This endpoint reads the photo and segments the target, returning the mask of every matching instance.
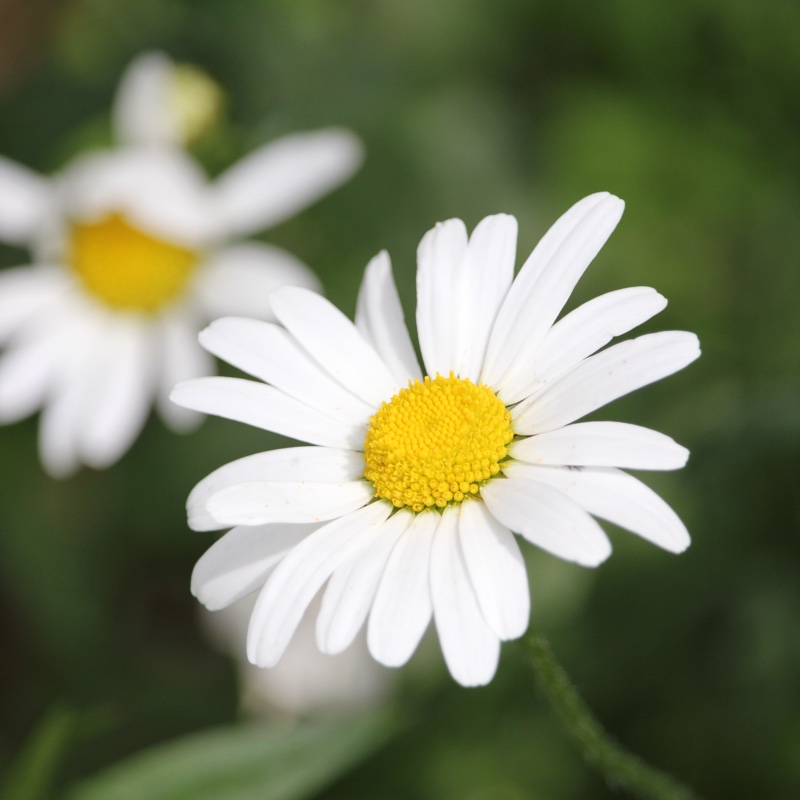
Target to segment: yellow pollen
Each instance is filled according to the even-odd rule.
[[[412,382],[381,407],[371,419],[365,442],[365,477],[372,482],[377,496],[390,501],[397,508],[407,507],[416,512],[433,507],[441,508],[479,494],[481,486],[497,474],[513,436],[510,413],[499,398],[486,385],[476,385],[467,379],[456,378],[452,372],[448,378],[440,376]]]
[[[74,224],[71,232],[68,259],[71,266],[89,292],[106,304],[116,309],[154,312],[181,294],[198,261],[198,254],[181,246],[159,239],[134,227],[120,214],[112,213],[95,222]]]

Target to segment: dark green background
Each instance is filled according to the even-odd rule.
[[[688,523],[694,545],[676,558],[614,529],[612,559],[594,572],[559,564],[528,546],[534,616],[598,715],[619,740],[712,798],[794,798],[800,785],[800,581],[798,577],[800,390],[800,3],[744,0],[655,2],[552,0],[399,0],[395,2],[222,0],[86,0],[30,5],[42,17],[11,45],[11,29],[0,30],[0,46],[10,55],[0,88],[0,152],[41,171],[52,172],[80,147],[103,140],[114,85],[129,59],[155,46],[211,72],[228,93],[228,121],[198,153],[212,174],[258,144],[283,133],[338,123],[362,135],[368,160],[353,182],[263,238],[293,251],[319,272],[331,299],[351,315],[363,266],[379,249],[388,248],[409,318],[413,319],[414,253],[421,235],[438,220],[458,215],[472,228],[485,214],[507,211],[520,219],[520,261],[561,211],[589,192],[611,190],[629,203],[622,223],[580,285],[572,303],[628,285],[654,285],[671,303],[646,329],[685,328],[699,333],[704,356],[685,372],[612,405],[601,416],[644,424],[670,434],[693,451],[688,467],[679,473],[646,477]],[[277,444],[279,438],[214,418],[189,438],[171,435],[154,419],[118,466],[60,483],[45,477],[36,459],[36,420],[0,429],[0,765],[13,763],[43,716],[59,703],[78,711],[83,724],[57,774],[59,788],[145,746],[236,717],[234,666],[205,645],[188,588],[192,564],[214,537],[187,530],[182,506],[192,484],[227,460]],[[575,800],[616,796],[578,760],[532,684],[516,644],[505,645],[498,675],[488,689],[464,691],[440,671],[424,679],[401,677],[400,699],[414,722],[394,741],[320,796],[329,797]],[[24,263],[25,253],[0,246],[0,266]]]

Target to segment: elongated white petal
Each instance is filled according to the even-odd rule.
[[[419,343],[426,374],[434,378],[438,372],[446,377],[451,370],[456,370],[459,355],[459,336],[462,329],[461,316],[464,312],[461,302],[461,268],[468,244],[467,232],[463,222],[457,218],[439,223],[424,235],[417,250],[417,299],[416,318]]]
[[[530,599],[526,568],[515,538],[510,530],[489,513],[484,503],[476,502],[461,503],[458,532],[465,563],[483,615],[496,636],[503,640],[513,639],[522,635],[528,626],[530,606]]]
[[[553,379],[568,371],[585,358],[603,347],[614,337],[624,334],[666,308],[667,300],[653,289],[646,287],[632,287],[604,294],[585,303],[558,321],[546,334],[532,360],[518,371],[498,394],[508,404],[513,404],[532,394]]]
[[[274,324],[248,319],[229,317],[214,322],[200,333],[200,342],[207,350],[236,367],[268,383],[331,418],[354,427],[363,427],[375,409],[349,392],[339,383],[330,377],[285,330]]]
[[[684,467],[690,452],[666,435],[637,425],[615,422],[587,422],[574,424],[514,442],[508,449],[512,458],[534,464],[565,466],[614,466],[632,469],[653,470],[672,470]]]
[[[502,389],[534,356],[543,338],[557,317],[576,284],[618,223],[625,205],[619,198],[605,193],[599,193],[583,199],[562,216],[541,240],[519,272],[502,305],[489,341],[481,381],[497,390]]]
[[[134,59],[123,74],[116,93],[112,110],[112,120],[116,140],[127,145],[182,145],[182,134],[177,115],[172,110],[171,83],[174,77],[174,64],[165,54],[158,52],[146,52]]]
[[[313,444],[351,449],[361,449],[363,445],[363,432],[325,416],[273,387],[242,379],[218,377],[208,377],[180,383],[174,389],[171,395],[172,401],[184,407],[238,421]]]
[[[505,526],[518,533],[539,547],[561,558],[592,568],[603,562],[612,553],[608,537],[594,519],[575,502],[566,497],[562,493],[543,483],[531,480],[513,469],[519,465],[512,463],[506,471],[507,479],[495,479],[482,488],[481,493],[490,513]]]
[[[241,483],[221,490],[208,499],[206,508],[210,516],[223,525],[254,525],[275,522],[316,522],[342,517],[366,505],[374,496],[374,488],[366,481],[362,479],[344,483],[276,482],[261,481]]]
[[[84,463],[98,469],[106,468],[119,459],[129,448],[139,433],[147,418],[151,405],[155,384],[153,343],[150,329],[146,322],[136,318],[121,318],[108,325],[91,380],[91,391],[83,413],[78,436],[78,447]]]
[[[238,484],[262,481],[282,481],[338,484],[358,480],[364,472],[363,455],[350,450],[322,447],[293,447],[254,454],[229,463],[212,472],[194,487],[187,501],[188,525],[195,530],[214,530],[224,526],[211,516],[206,507],[208,500],[222,490]]]
[[[679,553],[686,549],[690,543],[690,537],[684,525],[672,509],[654,492],[639,480],[624,472],[614,469],[589,468],[572,470],[555,467],[539,467],[519,463],[510,465],[507,473],[547,483],[572,498],[588,512],[628,530],[670,552]]]
[[[457,375],[477,383],[481,374],[489,337],[500,307],[512,283],[516,254],[517,232],[517,220],[508,214],[498,214],[484,218],[477,226],[470,237],[459,281],[464,286],[463,309],[464,324],[458,336],[461,346],[458,364],[453,368]]]
[[[49,312],[62,302],[69,290],[69,280],[62,269],[54,267],[33,265],[0,271],[0,345],[16,333],[18,329],[36,315]]]
[[[398,540],[389,558],[378,588],[368,623],[367,636],[369,650],[375,659],[386,666],[397,667],[406,663],[418,645],[431,619],[432,605],[430,590],[430,550],[434,534],[441,515],[432,511],[417,514],[406,532]]]
[[[363,162],[363,148],[359,140],[350,132],[342,129],[331,128],[307,133],[293,134],[265,145],[246,156],[220,176],[213,187],[216,213],[228,234],[247,234],[278,224],[314,202],[350,178]]]
[[[371,345],[364,340],[352,322],[326,299],[305,289],[294,287],[284,287],[270,294],[270,303],[276,317],[322,367],[351,392],[376,408],[393,396],[395,382],[386,366]]]
[[[364,339],[371,344],[382,359],[394,378],[397,390],[405,388],[409,380],[421,380],[422,376],[404,318],[403,311],[392,274],[391,264],[388,253],[382,251],[370,261],[367,266],[358,296],[355,324]]]
[[[212,545],[197,562],[192,573],[191,582],[191,593],[207,608],[212,611],[224,608],[261,587],[272,570],[299,542],[319,528],[321,524],[270,524],[272,525],[243,526],[234,528]]]
[[[317,644],[322,652],[330,654],[341,653],[350,645],[367,618],[387,562],[396,543],[412,523],[414,516],[410,511],[400,510],[391,516],[380,529],[379,535],[364,543],[364,547],[356,552],[334,572],[325,591],[316,624]]]
[[[205,175],[189,156],[177,148],[147,148],[134,147],[106,152],[93,151],[74,160],[57,179],[60,193],[75,219],[93,221],[112,213],[123,214],[127,220],[142,230],[167,241],[183,245],[191,249],[206,247],[217,239],[216,221],[208,201]]]
[[[277,288],[288,285],[299,286],[318,292],[321,288],[319,280],[309,267],[297,258],[283,249],[260,242],[244,242],[225,246],[211,253],[198,271],[195,290],[198,303],[205,312],[207,320],[232,315],[264,320],[275,321],[267,296]]]
[[[571,371],[548,385],[540,393],[521,403],[512,410],[514,430],[519,434],[527,435],[549,431],[570,423],[622,396],[680,370],[700,356],[699,340],[691,332],[667,331],[642,336],[615,345],[585,360]]]
[[[481,613],[460,547],[458,533],[458,510],[450,506],[444,512],[434,535],[430,557],[430,577],[433,612],[442,651],[449,670],[454,679],[464,686],[486,685],[495,674],[499,658],[500,643]]]
[[[379,536],[381,527],[393,509],[389,503],[376,502],[324,526],[300,542],[280,563],[267,581],[256,603],[249,625],[247,647],[248,658],[253,664],[263,667],[273,666],[279,660],[311,600],[331,574],[363,540]]]
[[[202,420],[202,416],[195,411],[178,406],[168,398],[176,383],[201,377],[213,375],[216,371],[213,359],[198,343],[197,331],[200,326],[197,322],[195,315],[187,310],[181,313],[166,314],[162,316],[158,333],[161,356],[159,383],[157,390],[156,403],[159,415],[168,427],[179,434],[194,430]]]
[[[31,170],[0,155],[0,240],[14,245],[27,245],[33,240],[54,199],[54,194],[49,181]]]

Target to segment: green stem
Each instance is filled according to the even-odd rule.
[[[611,786],[625,790],[645,800],[700,800],[699,795],[667,774],[653,767],[612,740],[594,716],[555,657],[549,644],[535,629],[530,628],[525,644],[528,661],[533,668],[539,688],[545,695],[586,762],[600,771]]]

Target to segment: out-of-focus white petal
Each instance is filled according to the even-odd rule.
[[[358,450],[363,448],[363,431],[334,420],[320,413],[271,386],[247,380],[221,377],[210,377],[182,382],[176,386],[170,396],[173,402],[184,407],[238,421],[312,444]]]
[[[619,198],[605,193],[599,193],[580,200],[556,222],[538,244],[519,272],[501,307],[489,340],[481,381],[498,391],[532,360],[543,338],[557,317],[578,281],[618,223],[625,205]]]
[[[237,484],[261,481],[304,481],[337,484],[358,480],[364,472],[363,455],[350,450],[314,446],[310,447],[295,447],[268,451],[247,456],[224,465],[211,473],[194,487],[187,501],[188,524],[195,530],[213,530],[224,527],[211,516],[206,507],[209,499],[222,490]]]
[[[373,346],[390,371],[396,383],[396,390],[405,388],[409,380],[422,380],[422,375],[404,318],[403,311],[392,274],[391,264],[388,253],[382,251],[367,264],[358,297],[355,324],[364,339]]]
[[[340,383],[331,378],[285,330],[276,325],[251,319],[229,317],[215,321],[200,334],[200,342],[207,350],[236,367],[274,386],[289,395],[333,419],[365,430],[365,425],[375,409],[351,393]]]
[[[350,178],[363,162],[363,148],[358,138],[347,130],[331,128],[313,132],[293,134],[264,145],[243,158],[220,176],[212,188],[215,213],[223,230],[229,235],[250,233],[277,225],[322,197]]]
[[[159,322],[158,334],[161,360],[159,382],[156,402],[159,415],[168,427],[179,434],[193,430],[202,420],[202,416],[195,411],[178,406],[169,399],[170,393],[176,384],[180,382],[212,375],[217,371],[212,357],[198,344],[196,316],[188,310],[175,312],[163,315]]]
[[[194,289],[199,304],[203,308],[208,319],[226,316],[240,316],[264,320],[275,320],[267,299],[269,293],[280,287],[288,285],[299,286],[318,292],[321,288],[319,281],[312,271],[297,258],[281,248],[258,242],[244,242],[223,247],[211,253],[198,271]]]
[[[570,423],[624,395],[683,369],[700,355],[699,343],[695,334],[679,331],[666,331],[644,335],[615,345],[585,360],[568,373],[545,386],[543,390],[512,409],[514,432],[526,435],[550,431]]]
[[[369,618],[367,638],[369,650],[375,659],[386,666],[397,667],[406,663],[418,645],[432,616],[432,605],[430,589],[430,551],[434,535],[441,516],[432,510],[416,515],[409,528],[398,540],[384,569]]]
[[[368,541],[334,572],[325,591],[316,625],[318,647],[322,652],[332,654],[340,653],[350,645],[365,621],[372,605],[378,585],[390,555],[399,537],[403,535],[412,523],[414,516],[409,510],[401,509],[391,516],[380,529],[379,535]]]
[[[115,137],[121,144],[138,146],[171,145],[182,145],[182,134],[178,117],[171,107],[171,83],[174,78],[175,64],[162,52],[146,52],[134,59],[123,74],[117,89],[112,110],[112,119]]]
[[[8,269],[0,271],[0,344],[3,343],[34,316],[52,310],[56,304],[63,300],[69,290],[70,282],[63,270],[56,267],[35,265]]]
[[[316,483],[305,480],[298,482],[271,482],[263,481],[242,483],[222,489],[211,497],[205,505],[210,516],[224,525],[252,525],[276,522],[317,522],[341,517],[359,509],[371,501],[375,495],[373,487],[364,479],[340,483]]]
[[[110,317],[94,363],[94,371],[90,378],[86,405],[82,414],[78,436],[78,448],[83,461],[94,468],[103,469],[116,462],[131,445],[143,426],[150,409],[155,386],[153,339],[148,321],[137,317]]]
[[[489,512],[483,502],[471,501],[460,504],[458,532],[465,563],[481,609],[487,622],[496,635],[502,640],[514,639],[522,635],[528,626],[530,599],[526,568],[516,540],[510,530],[497,521]]]
[[[477,225],[470,238],[459,281],[463,286],[462,330],[459,335],[461,346],[459,361],[454,370],[459,377],[468,378],[477,384],[480,377],[489,337],[500,307],[512,283],[516,254],[517,232],[517,220],[508,214],[498,214],[484,219]]]
[[[449,670],[454,679],[464,686],[478,686],[487,684],[495,674],[499,658],[500,643],[481,613],[459,543],[458,532],[458,510],[452,506],[444,510],[434,536],[430,556],[430,583],[434,618],[443,654]]]
[[[433,378],[439,373],[445,377],[458,366],[461,327],[460,316],[463,311],[460,300],[462,290],[460,280],[461,268],[468,244],[468,238],[465,224],[458,218],[439,223],[424,235],[417,250],[417,299],[416,318],[419,343],[426,374]]]
[[[249,625],[247,647],[248,660],[259,666],[268,667],[278,662],[311,600],[331,574],[363,541],[380,535],[380,530],[392,509],[389,503],[376,502],[322,527],[304,539],[281,561],[267,581],[256,603]]]
[[[585,422],[571,425],[514,442],[508,450],[512,458],[533,464],[565,466],[614,466],[632,469],[653,470],[672,470],[684,467],[690,452],[666,435],[640,426],[616,422]]]
[[[645,287],[632,287],[604,294],[585,303],[561,319],[548,331],[531,361],[523,366],[498,394],[509,405],[531,395],[553,379],[568,371],[581,361],[607,344],[612,338],[626,333],[661,311],[668,302],[653,289]]]
[[[208,609],[214,611],[225,607],[261,587],[272,570],[295,545],[319,528],[322,524],[268,524],[264,525],[235,527],[211,546],[198,561],[192,573],[191,582],[191,592]]]
[[[512,462],[505,471],[509,478],[490,481],[482,488],[481,493],[490,513],[504,525],[543,549],[561,558],[592,568],[603,562],[611,554],[611,546],[605,533],[593,518],[576,503],[551,487],[539,482],[528,480],[526,475],[512,469],[518,466]]]
[[[0,240],[15,245],[28,245],[34,239],[43,220],[51,210],[54,197],[53,188],[47,179],[27,168],[0,155]]]
[[[56,180],[63,201],[75,219],[82,221],[96,220],[112,213],[119,213],[139,228],[160,238],[191,248],[203,248],[218,238],[218,225],[208,200],[206,180],[198,165],[180,150],[164,148],[152,149],[133,148],[102,152],[96,151],[76,159]]]
[[[639,480],[624,472],[611,468],[566,469],[555,467],[541,467],[517,463],[509,465],[507,473],[545,483],[556,488],[579,504],[588,512],[628,530],[670,552],[680,553],[690,545],[690,537],[684,525],[672,509],[654,492]]]
[[[353,323],[327,299],[305,289],[287,286],[271,293],[270,304],[277,319],[327,372],[351,392],[376,408],[393,396],[395,383],[388,369],[374,349],[360,334]]]

